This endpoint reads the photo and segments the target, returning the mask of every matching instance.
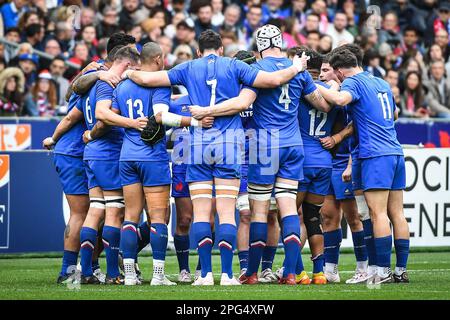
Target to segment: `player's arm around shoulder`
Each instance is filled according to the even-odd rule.
[[[167,71],[158,71],[152,72],[148,71],[126,70],[122,75],[122,79],[129,79],[141,86],[146,87],[163,87],[170,86],[171,82]]]
[[[326,101],[332,105],[341,106],[345,106],[353,101],[353,99],[351,93],[345,90],[338,91],[337,87],[332,83],[332,87],[330,88],[329,89],[323,86],[318,86],[318,89],[321,95]]]
[[[249,108],[251,104],[255,101],[257,96],[255,91],[249,88],[243,88],[240,92],[238,96],[227,100],[220,103],[216,105],[207,107],[195,106],[190,106],[190,111],[193,117],[197,119],[202,119],[206,117],[216,117],[232,115],[236,114],[240,112]]]

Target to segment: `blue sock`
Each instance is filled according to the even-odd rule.
[[[364,243],[365,241],[368,257],[368,262],[369,266],[376,265],[377,265],[377,257],[373,233],[373,227],[372,223],[370,219],[369,219],[362,221],[364,233]]]
[[[200,255],[198,258],[198,262],[196,267],[196,271],[202,270],[201,269],[201,264]],[[214,246],[215,240],[215,231],[212,231],[211,236],[212,234],[212,247]]]
[[[168,229],[166,224],[158,223],[152,223],[151,226],[150,241],[152,249],[153,259],[160,260],[164,261],[165,259],[167,247],[168,237]]]
[[[192,228],[197,244],[197,248],[201,265],[201,276],[205,277],[207,273],[212,272],[211,251],[212,251],[213,241],[212,236],[211,227],[209,222],[196,222],[192,224]]]
[[[80,234],[80,244],[81,242],[80,252],[82,272],[82,276],[93,276],[92,265],[92,255],[95,245],[97,241],[97,230],[87,227],[82,227]]]
[[[263,251],[262,257],[261,270],[270,269],[272,269],[273,263],[274,258],[276,253],[277,247],[273,246],[266,246]]]
[[[285,267],[283,276],[285,277],[289,274],[295,274],[297,261],[298,259],[301,244],[300,237],[300,225],[299,218],[297,214],[293,215],[287,216],[282,219],[282,236],[285,249]]]
[[[327,232],[323,232],[324,242],[324,258],[326,263],[329,263],[338,264],[339,258],[339,253],[340,247],[342,240],[342,232],[341,228],[335,230]]]
[[[120,242],[120,237],[121,229],[119,228],[105,225],[103,228],[103,232],[102,237],[105,250],[107,266],[107,275],[112,278],[114,278],[120,275],[119,267],[118,262],[118,258]]]
[[[377,266],[380,267],[390,267],[391,265],[391,261],[392,241],[392,237],[390,234],[389,236],[377,238],[374,239],[376,251]]]
[[[150,243],[150,227],[146,220],[145,222],[140,223],[137,229],[138,241],[137,253],[138,253],[145,247]]]
[[[190,242],[189,235],[179,235],[175,234],[174,237],[174,244],[175,248],[180,271],[185,270],[190,273],[189,262],[189,250]]]
[[[62,266],[61,270],[60,275],[63,276],[67,275],[67,270],[69,266],[76,266],[78,257],[78,252],[68,251],[70,250],[64,250],[62,261]]]
[[[323,254],[318,254],[320,255],[311,258],[311,259],[313,263],[313,274],[317,274],[318,273],[323,272],[324,262],[325,262],[325,258]]]
[[[122,227],[121,231],[120,246],[121,251],[124,259],[135,259],[137,255],[138,238],[137,234],[137,230],[138,224],[128,221],[124,221]]]
[[[408,239],[396,239],[398,240],[394,240],[394,244],[396,255],[396,267],[402,268],[406,268],[409,254],[410,240]]]
[[[302,258],[301,249],[301,247],[298,254],[298,256],[296,265],[296,269],[295,271],[296,275],[302,274],[301,273],[303,270],[304,272],[304,267]],[[283,263],[283,268],[284,266],[284,261]]]
[[[367,249],[364,240],[364,231],[361,231],[357,232],[352,232],[352,237],[354,249],[355,257],[356,257],[356,261],[366,261],[368,258]]]
[[[237,233],[237,227],[234,225],[225,223],[223,224],[219,224],[218,229],[218,244],[220,252],[221,257],[222,273],[228,274],[228,278],[232,278],[233,276],[232,264],[233,260],[233,248],[235,244]]]
[[[248,267],[248,263],[249,251],[247,250],[242,250],[244,251],[239,251],[238,254],[240,266],[241,271],[243,269],[247,269]]]
[[[258,272],[259,267],[261,260],[264,248],[266,244],[267,236],[267,230],[268,226],[267,223],[255,222],[250,222],[249,241],[250,244],[249,249],[248,267],[245,275],[249,276],[257,272]]]

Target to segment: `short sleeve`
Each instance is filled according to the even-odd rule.
[[[112,98],[114,90],[109,84],[103,81],[99,81],[99,82],[96,89],[96,102],[104,100],[112,100]]]
[[[248,86],[252,86],[256,78],[259,71],[258,69],[251,66],[241,61],[234,59],[233,58],[233,63],[234,67],[233,67],[237,77],[241,83]]]
[[[168,75],[171,85],[181,85],[186,86],[187,72],[189,68],[190,64],[190,62],[185,62],[183,63],[178,65],[168,71]]]
[[[160,88],[156,88],[152,96],[152,105],[159,104],[164,104],[168,106],[170,105],[170,101],[171,91],[170,87],[162,87]]]
[[[358,91],[357,83],[354,79],[350,78],[348,78],[344,80],[341,87],[341,92],[345,91],[350,93],[350,94],[352,97],[352,102],[358,101],[360,98],[359,89]]]
[[[308,95],[315,91],[317,88],[312,77],[308,71],[306,71],[301,74],[302,79],[303,91],[303,95]]]

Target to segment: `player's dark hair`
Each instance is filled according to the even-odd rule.
[[[130,44],[134,44],[136,43],[136,39],[132,36],[124,33],[114,33],[110,38],[108,41],[106,50],[107,50],[108,55],[109,54],[111,50],[117,46],[126,46]]]
[[[300,56],[304,53],[306,53],[304,54],[310,57],[310,58],[307,63],[307,67],[309,71],[310,70],[320,71],[323,60],[323,56],[320,53],[305,46],[299,46],[296,53],[299,57]]]
[[[115,56],[118,50],[125,47],[126,46],[120,45],[113,47],[112,49],[107,55],[105,62],[111,62],[111,63],[115,60]]]
[[[330,58],[331,54],[329,53],[327,54],[322,56],[322,64],[327,63],[329,64],[330,62]]]
[[[331,53],[332,54],[343,50],[347,50],[351,52],[357,58],[357,62],[359,67],[362,67],[363,65],[364,54],[362,50],[358,45],[354,44],[344,44],[334,49]]]
[[[237,52],[234,57],[235,58],[238,60],[242,61],[250,65],[256,62],[256,57],[252,51],[242,50],[241,50]]]
[[[117,61],[126,59],[134,63],[138,63],[140,61],[140,57],[139,53],[136,49],[126,46],[117,50],[117,51],[114,56],[114,61]]]
[[[339,50],[339,51],[332,53],[330,57],[330,61],[329,62],[332,68],[335,69],[343,68],[345,69],[357,67],[358,65],[357,59],[355,55],[349,50]]]
[[[198,42],[200,52],[202,53],[206,50],[210,49],[217,50],[221,47],[222,47],[222,41],[221,36],[217,33],[210,29],[203,31],[200,35]]]

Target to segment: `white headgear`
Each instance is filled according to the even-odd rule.
[[[256,41],[258,52],[260,53],[265,50],[273,47],[282,48],[282,36],[281,32],[279,28],[273,25],[268,24],[259,28],[256,33]]]

